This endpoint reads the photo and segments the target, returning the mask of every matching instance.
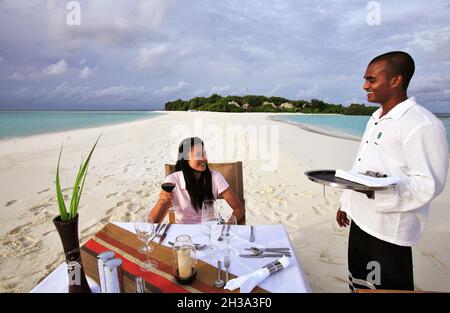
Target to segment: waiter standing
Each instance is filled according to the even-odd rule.
[[[448,167],[448,146],[445,128],[440,120],[433,114],[418,104],[413,97],[407,98],[407,89],[415,69],[414,62],[411,56],[405,52],[395,51],[378,56],[369,63],[364,76],[364,88],[369,102],[381,104],[381,108],[374,112],[367,125],[352,170],[359,172],[373,171],[401,178],[400,182],[393,188],[374,192],[374,199],[369,198],[366,194],[345,189],[341,199],[341,207],[337,212],[337,222],[343,228],[350,224],[348,217],[351,218],[348,253],[349,285],[352,291],[359,288],[382,289],[414,290],[412,251],[411,246],[418,242],[424,230],[427,221],[430,202],[443,191],[446,180]]]

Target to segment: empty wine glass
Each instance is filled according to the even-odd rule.
[[[137,236],[140,240],[144,242],[144,246],[139,247],[138,251],[146,255],[146,259],[142,263],[140,267],[141,271],[149,271],[153,268],[157,268],[158,264],[157,262],[149,258],[148,254],[154,250],[153,246],[149,245],[149,244],[155,236],[155,226],[152,219],[149,218],[147,212],[138,215],[135,220],[134,225]]]
[[[202,205],[202,214],[201,218],[202,228],[203,233],[208,236],[209,244],[208,243],[209,252],[212,253],[214,249],[211,244],[211,236],[215,229],[216,229],[220,222],[217,210],[215,200],[205,200]]]
[[[148,253],[153,251],[153,247],[148,245],[148,244],[155,235],[155,231],[153,221],[148,219],[148,215],[146,212],[137,215],[134,222],[134,226],[138,239],[142,241],[144,245],[138,248],[138,251],[142,253]]]

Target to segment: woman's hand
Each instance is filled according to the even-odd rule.
[[[149,219],[153,220],[156,223],[160,223],[164,218],[166,214],[169,207],[172,206],[171,195],[171,194],[163,190],[160,193],[158,202],[156,204],[152,209],[149,215]]]
[[[159,200],[164,203],[168,203],[166,202],[171,201],[171,195],[170,193],[163,190],[162,189],[159,196]]]

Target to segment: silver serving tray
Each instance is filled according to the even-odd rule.
[[[378,187],[371,187],[367,186],[354,182],[339,178],[335,176],[335,170],[311,170],[304,173],[310,180],[316,183],[326,186],[345,189],[349,189],[359,191],[371,191],[384,190],[392,188],[394,184],[388,186]]]

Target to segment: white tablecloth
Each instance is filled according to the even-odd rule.
[[[291,260],[291,265],[287,268],[270,276],[258,286],[271,292],[280,293],[300,293],[311,292],[303,270],[299,261],[296,256],[284,226],[280,224],[275,225],[254,225],[255,242],[251,243],[248,241],[250,232],[250,226],[238,226],[237,236],[233,240],[233,242],[229,245],[240,253],[251,253],[243,249],[253,246],[262,247],[290,247],[292,255]],[[66,293],[68,284],[66,264],[63,263],[30,292],[35,293]],[[168,241],[175,241],[176,236],[183,234],[189,234],[195,243],[207,243],[208,239],[202,232],[201,225],[173,224],[170,228],[165,239],[162,244],[169,247]],[[231,264],[229,272],[238,276],[246,274],[259,268],[276,259],[273,258],[244,258],[237,256],[231,259]],[[217,267],[217,261],[220,255],[206,257],[204,251],[198,251],[197,255],[199,259],[212,265]],[[116,225],[134,233],[133,223],[123,223],[117,222]],[[93,292],[99,292],[99,286],[93,280],[88,277],[88,282]]]

